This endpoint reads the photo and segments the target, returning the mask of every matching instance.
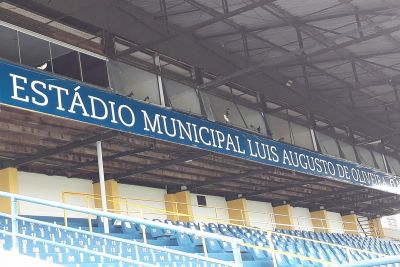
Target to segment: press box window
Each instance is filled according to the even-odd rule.
[[[199,207],[205,207],[207,206],[206,197],[207,196],[197,195],[197,202]]]
[[[85,54],[80,53],[80,58],[82,71],[83,81],[89,83],[99,86],[104,88],[109,87],[109,83],[108,78],[106,63],[105,61]]]
[[[20,62],[19,58],[18,43],[18,38],[17,31],[6,28],[2,26],[0,26],[0,57],[7,60],[13,61],[18,63]]]
[[[79,56],[78,52],[68,48],[54,44],[51,44],[51,51],[53,67],[53,71],[58,74],[72,78],[77,80],[81,80],[81,72],[79,60]]]
[[[20,52],[21,58],[21,63],[38,69],[51,72],[52,70],[52,64],[51,59],[50,46],[49,42],[43,40],[23,33],[19,33]]]

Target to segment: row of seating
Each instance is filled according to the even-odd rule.
[[[22,221],[18,222],[19,233],[36,239],[35,241],[25,238],[19,238],[19,251],[26,255],[64,265],[79,266],[96,266],[100,264],[104,266],[119,266],[119,261],[109,258],[90,254],[61,246],[47,244],[38,240],[40,238],[80,248],[88,249],[95,252],[102,252],[128,259],[133,259],[161,266],[199,266],[222,267],[222,265],[213,263],[205,263],[189,256],[185,256],[170,252],[166,252],[133,244],[128,241],[134,239],[138,242],[143,242],[142,226],[112,221],[111,232],[107,238],[99,237],[88,234],[66,230],[60,227],[62,220],[57,220],[50,226]],[[192,238],[184,234],[148,227],[145,230],[147,242],[152,245],[164,247],[174,250],[204,255],[202,240],[197,237]],[[207,240],[208,256],[212,258],[227,261],[234,261],[231,247],[226,252],[223,248],[213,249],[220,245],[217,240]],[[271,266],[270,260],[256,260],[247,252],[243,252],[244,266],[251,267]],[[0,248],[11,250],[11,236],[0,234]],[[11,221],[7,218],[0,218],[0,230],[11,231]],[[82,230],[88,230],[87,221],[82,220],[69,224]],[[103,226],[101,220],[96,220],[93,225],[93,232],[103,232]],[[111,240],[117,237],[126,241]],[[129,263],[122,266],[134,266]],[[45,218],[52,223],[51,218]]]
[[[58,219],[46,218],[53,223],[50,227],[24,221],[19,221],[19,232],[30,237],[40,238],[80,248],[89,249],[95,252],[102,252],[126,258],[138,259],[143,262],[158,264],[162,266],[196,266],[201,263],[190,257],[143,247],[132,244],[127,240],[135,240],[142,243],[144,236],[149,244],[168,248],[179,251],[204,255],[203,241],[205,243],[208,256],[212,258],[229,261],[233,260],[232,248],[229,243],[196,236],[154,227],[146,227],[136,224],[111,220],[110,225],[110,233],[108,238],[99,237],[84,233],[80,233],[63,229],[58,226],[64,222]],[[200,223],[164,220],[164,223],[242,239],[246,243],[252,245],[241,247],[242,257],[246,267],[272,266],[272,255],[265,250],[255,248],[255,246],[271,249],[271,248],[333,263],[339,265],[350,260],[365,260],[380,257],[375,254],[354,250],[348,251],[344,248],[332,244],[337,244],[371,251],[388,255],[400,255],[400,245],[394,242],[380,239],[353,235],[333,233],[321,233],[293,230],[278,230],[272,235],[261,230],[231,225],[208,223]],[[73,264],[87,264],[94,265],[102,263],[112,266],[119,262],[110,258],[93,255],[57,245],[52,245],[19,237],[19,249],[24,254],[64,265]],[[274,254],[278,266],[322,266],[321,263],[309,260],[304,260],[286,255]],[[3,234],[0,238],[0,248],[11,250],[11,237]],[[69,225],[84,230],[89,230],[87,220],[77,220]],[[7,218],[0,218],[0,229],[10,231],[12,222]],[[103,224],[100,219],[93,221],[92,232],[103,232]],[[128,241],[111,240],[111,237],[124,239]],[[220,266],[214,264],[210,264],[206,266]],[[311,240],[322,241],[325,243],[315,242]]]

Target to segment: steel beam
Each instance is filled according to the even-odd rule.
[[[253,9],[262,5],[270,3],[277,0],[259,0],[259,1],[237,9],[230,12],[221,14],[210,19],[191,26],[184,30],[186,33],[190,34],[190,33],[228,18]],[[165,42],[182,34],[183,33],[175,32],[159,39],[150,42],[136,47],[132,47],[118,53],[118,56],[121,57],[135,52],[141,50],[146,47],[153,46],[160,43]],[[193,0],[183,0],[189,3],[195,7],[200,9],[205,7]]]
[[[188,155],[174,159],[170,160],[162,161],[162,162],[146,166],[138,169],[120,173],[113,175],[113,179],[118,180],[116,181],[126,178],[130,176],[134,176],[135,174],[139,174],[154,170],[155,170],[167,167],[171,165],[174,165],[179,164],[201,158],[210,154],[210,152],[202,151],[197,151],[199,152],[192,153]]]
[[[303,18],[300,20],[304,23],[312,23],[317,22],[334,19],[338,19],[350,16],[354,16],[355,11],[350,9],[343,12],[329,15],[315,16],[307,18]],[[357,11],[357,15],[375,15],[380,11],[391,10],[395,8],[400,8],[400,4],[396,3],[391,7],[384,6],[369,8],[362,9]],[[246,29],[248,33],[255,32],[261,32],[266,30],[279,28],[291,26],[286,22],[280,22],[263,26],[259,26]],[[232,31],[216,34],[206,36],[199,38],[202,39],[220,38],[226,36],[237,35],[241,33],[239,30],[234,30]],[[388,15],[394,16],[398,13],[394,12]]]
[[[383,194],[376,196],[372,197],[368,197],[360,199],[355,199],[347,201],[341,201],[335,202],[331,204],[325,205],[323,206],[327,209],[334,208],[338,208],[346,206],[352,206],[359,203],[364,203],[366,202],[379,200],[397,197],[397,195],[392,195],[388,196],[388,194],[383,192],[381,193]]]
[[[268,170],[264,169],[259,169],[257,170],[253,170],[248,172],[240,173],[235,175],[231,175],[222,177],[216,177],[211,180],[209,180],[202,182],[196,183],[188,186],[188,190],[195,190],[197,189],[206,187],[220,183],[236,180],[243,178],[265,173]]]
[[[58,147],[39,152],[33,155],[15,159],[13,160],[7,160],[0,163],[0,170],[9,167],[17,167],[21,165],[25,164],[41,159],[46,158],[59,153],[67,152],[76,148],[82,147],[96,143],[97,141],[101,141],[115,137],[120,133],[116,131],[111,130],[104,133],[100,134],[78,141],[74,142]]]
[[[310,195],[306,197],[302,197],[290,199],[287,201],[293,204],[297,204],[307,202],[313,202],[320,199],[331,196],[338,195],[346,194],[351,192],[355,192],[365,190],[367,189],[363,188],[359,189],[355,188],[352,188],[348,189],[343,189],[334,191],[324,192],[323,193]]]
[[[145,44],[157,40],[161,37],[166,37],[168,30],[174,34],[182,29],[171,24],[167,30],[163,23],[154,19],[152,15],[134,6],[134,2],[120,0],[116,1],[88,0],[84,2],[77,0],[71,0],[67,2],[62,0],[53,0],[49,2],[45,0],[33,0],[32,3],[40,4],[47,8],[69,15],[75,19],[106,30],[133,42],[140,44]],[[167,42],[155,45],[151,48],[178,60],[200,67],[209,72],[224,77],[240,69],[247,68],[250,64],[241,58],[228,53],[222,48],[200,40],[191,35],[184,33],[178,34]],[[264,75],[251,75],[241,78],[239,82],[240,86],[264,93],[272,101],[280,104],[285,103],[289,106],[301,100],[302,88],[297,87],[292,91],[275,81],[284,78],[281,74],[275,77],[275,73],[271,72],[272,78]],[[319,98],[311,104],[315,114],[333,122],[342,121],[349,117],[349,110],[339,105],[332,105]],[[377,136],[391,129],[374,124],[374,127],[367,126],[369,122],[360,117],[353,124],[353,128],[359,132],[364,132],[371,136]],[[377,34],[373,36],[364,36],[365,39],[356,39],[351,43],[347,42],[343,44],[349,45],[381,35]],[[284,59],[281,64],[291,64],[297,62],[294,56],[291,60]],[[114,17],[113,21],[105,21],[103,17]],[[131,25],[131,27],[121,27],[121,23]],[[392,27],[385,31],[395,31]],[[330,50],[326,49],[320,55]],[[90,5],[90,9],[84,8]]]
[[[269,61],[262,62],[246,68],[240,70],[225,76],[220,77],[214,80],[204,84],[198,88],[204,90],[217,87],[226,83],[244,76],[245,75],[260,71],[260,69],[264,69],[266,68],[270,69],[281,66],[288,63],[296,61],[301,57],[303,60],[327,53],[331,51],[346,47],[369,40],[373,39],[386,34],[395,32],[400,30],[400,25],[395,25],[397,26],[389,27],[379,32],[372,33],[356,39],[347,41],[339,44],[335,46],[326,47],[309,53],[306,56],[302,55],[303,50],[299,49],[287,54]]]
[[[224,20],[229,18],[240,14],[254,9],[261,6],[271,3],[278,0],[257,0],[252,3],[231,11],[227,13],[223,13],[216,16],[208,20],[199,23],[189,27],[188,29],[193,32],[200,29],[210,25]],[[182,0],[190,4],[197,8],[204,10],[205,6],[194,0]],[[216,10],[209,8],[211,12],[216,12],[214,11]]]
[[[151,146],[140,147],[142,148],[137,148],[121,152],[106,156],[103,156],[103,161],[108,161],[127,156],[131,156],[137,154],[138,154],[149,151],[154,149],[154,145],[149,145]],[[67,166],[63,168],[51,171],[51,174],[54,175],[58,174],[59,175],[64,175],[68,173],[70,171],[75,171],[81,168],[96,164],[97,163],[97,159],[93,159],[88,161],[76,164],[71,166]]]
[[[319,178],[315,178],[317,179],[313,179],[309,180],[300,182],[295,182],[288,184],[286,184],[279,186],[269,188],[256,191],[249,193],[243,194],[244,199],[245,198],[252,197],[259,195],[261,195],[267,193],[271,193],[277,191],[285,190],[288,189],[302,186],[315,183],[316,182],[319,180],[322,180]],[[322,182],[324,181],[320,181],[318,182]]]

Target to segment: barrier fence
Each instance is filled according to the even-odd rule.
[[[11,229],[1,229],[0,233],[11,236],[12,241],[12,251],[19,252],[19,240],[22,238],[70,249],[72,250],[105,257],[124,263],[138,264],[140,266],[155,266],[157,265],[141,262],[138,254],[136,259],[130,259],[104,252],[97,251],[82,247],[74,246],[64,243],[20,233],[18,224],[21,222],[28,222],[50,227],[55,227],[58,229],[70,231],[76,233],[109,239],[139,247],[151,249],[157,251],[179,255],[190,259],[194,259],[202,263],[214,263],[222,266],[239,267],[243,267],[243,263],[241,257],[240,246],[243,245],[243,241],[239,239],[210,233],[206,232],[152,221],[109,212],[99,211],[92,209],[60,203],[4,192],[0,192],[0,198],[5,198],[10,200],[11,210],[11,214],[0,213],[0,216],[11,219]],[[123,239],[70,227],[53,224],[36,219],[32,219],[18,215],[18,205],[22,202],[27,202],[32,204],[76,212],[88,216],[95,216],[122,221],[140,225],[147,227],[159,228],[175,232],[179,232],[204,238],[227,242],[231,245],[234,262],[226,261],[210,258],[206,253],[205,256],[180,251],[152,245],[132,240]]]
[[[114,212],[142,218],[176,218],[172,220],[184,220],[198,222],[202,222],[206,221],[215,223],[232,224],[246,226],[246,212],[248,217],[257,217],[261,219],[251,221],[252,225],[263,230],[273,230],[288,227],[299,230],[322,232],[343,232],[343,229],[358,229],[356,230],[346,230],[346,233],[355,234],[362,234],[362,228],[361,230],[358,223],[322,219],[321,218],[294,216],[290,216],[293,219],[293,224],[288,224],[276,222],[275,217],[285,218],[289,216],[285,214],[272,213],[257,211],[245,210],[231,208],[207,206],[202,206],[189,204],[192,208],[200,208],[207,211],[207,216],[196,215],[170,211],[165,208],[168,204],[174,206],[174,210],[179,210],[179,205],[188,205],[187,203],[172,201],[163,201],[141,198],[136,198],[122,197],[107,195],[107,204],[116,203],[119,209],[112,209],[108,208],[108,210]],[[62,197],[63,203],[68,203],[69,198],[78,198],[82,199],[81,204],[85,203],[85,207],[92,208],[96,208],[95,202],[101,199],[100,195],[86,193],[72,192],[63,192]],[[240,219],[231,219],[227,217],[229,212],[240,213]],[[336,225],[340,225],[343,227],[337,228],[327,226],[332,223]],[[67,214],[64,214],[65,221],[68,218]]]
[[[260,230],[260,228],[244,225],[244,214],[242,213],[242,219],[236,220],[218,218],[219,210],[230,210],[239,211],[239,209],[220,208],[212,207],[215,211],[215,217],[197,216],[176,212],[171,212],[160,208],[138,204],[136,202],[152,202],[173,204],[177,206],[185,203],[166,201],[156,201],[138,198],[129,198],[123,197],[107,196],[107,203],[124,203],[124,209],[112,210],[114,212],[127,214],[129,216],[139,216],[143,219],[161,215],[168,217],[169,216],[174,216],[181,219],[185,218],[188,220],[202,222],[208,222],[228,224],[249,229],[250,230]],[[324,245],[327,245],[339,248],[345,251],[348,261],[352,262],[351,252],[355,251],[365,253],[379,257],[386,257],[386,254],[378,253],[371,251],[337,244],[288,234],[273,231],[279,226],[288,226],[293,227],[294,225],[278,223],[273,222],[269,223],[274,226],[271,230],[263,229],[267,236],[270,244],[273,245],[272,238],[273,235],[289,237],[295,239],[308,241]],[[272,246],[268,247],[256,246],[252,244],[242,243],[241,245],[245,247],[261,250],[271,253],[274,264],[276,267],[275,256],[273,255],[279,254],[310,261],[322,264],[328,266],[335,266],[335,263],[286,251],[283,251],[276,249]],[[71,192],[64,192],[62,196],[63,201],[67,201],[67,196],[73,196],[84,197],[86,205],[94,205],[95,200],[100,200],[100,195]],[[320,229],[320,232],[326,232],[333,229],[329,228],[320,227],[314,227],[314,229]],[[65,211],[64,216],[65,225],[68,225],[68,217]],[[88,223],[91,224],[92,219],[89,215],[88,219]],[[145,231],[142,231],[144,240],[146,235]],[[278,214],[281,216],[288,216],[286,215]],[[265,215],[269,213],[261,213]],[[203,249],[207,249],[204,245]]]

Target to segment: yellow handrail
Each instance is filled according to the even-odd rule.
[[[132,213],[139,213],[143,218],[145,214],[172,215],[179,217],[187,217],[195,219],[200,219],[200,221],[210,221],[218,223],[221,221],[227,221],[231,225],[236,226],[247,229],[259,231],[259,228],[232,223],[232,219],[221,219],[210,217],[201,216],[195,215],[191,215],[183,213],[167,211],[167,210],[144,205],[133,203],[125,202],[127,203],[126,210],[109,210],[112,212],[127,212],[127,216]],[[387,256],[386,254],[378,253],[372,251],[360,249],[352,247],[319,240],[302,237],[268,230],[261,230],[266,233],[289,237],[296,239],[309,241],[311,242],[338,247],[347,250],[361,252],[379,256]],[[87,197],[91,197],[93,201],[94,200],[99,200],[101,195],[95,194],[84,193],[70,192],[62,192],[62,199],[65,204],[66,199],[65,195],[69,194]],[[107,202],[120,203],[120,201],[114,199],[122,199],[126,201],[132,198],[118,197],[112,196],[108,196]],[[136,212],[132,211],[128,211],[130,206],[138,207],[140,210]],[[250,244],[244,244],[247,246],[253,246],[258,249],[266,250],[267,248],[259,246],[255,246]],[[145,209],[154,210],[161,213],[147,213],[143,211]],[[161,201],[153,201],[156,202],[164,203],[168,202],[173,203],[186,204],[181,202]],[[281,251],[281,254],[286,254],[290,252]],[[65,216],[65,222],[68,220]],[[135,199],[138,200],[144,200],[142,199]]]
[[[119,197],[110,195],[106,195],[107,199],[107,202],[110,202],[119,204],[128,202],[128,200],[133,201],[139,201],[156,203],[171,204],[175,204],[175,206],[180,205],[187,205],[187,203],[175,201],[169,201],[165,200],[163,201],[159,200],[155,200],[143,198],[139,198]],[[218,220],[225,221],[229,221],[222,219],[218,218],[218,210],[227,211],[239,211],[242,215],[242,220],[235,219],[237,220],[230,219],[230,221],[236,221],[244,223],[245,221],[245,217],[242,209],[219,207],[210,206],[204,207],[196,205],[190,205],[193,207],[200,207],[204,208],[213,209],[216,216],[217,222]],[[83,196],[90,195],[94,199],[100,200],[101,196],[98,194],[94,194],[74,192],[62,192],[63,196],[66,195],[72,195]],[[247,211],[248,213],[253,214],[259,214],[270,215],[273,220],[272,215],[277,216],[290,216],[286,214],[278,214],[266,213],[255,211]],[[317,220],[326,221],[325,219],[317,218],[299,217],[295,218],[300,219]],[[318,227],[314,226],[313,229],[329,230],[325,227]],[[287,225],[285,224],[279,224],[274,222],[270,224],[279,225]],[[348,224],[348,222],[343,222],[343,224]],[[114,199],[119,199],[115,202]],[[188,217],[189,215],[184,216]]]
[[[328,261],[311,257],[302,255],[300,254],[284,251],[279,250],[270,248],[252,245],[253,244],[244,243],[243,246],[252,248],[260,250],[265,250],[263,251],[271,252],[271,254],[279,254],[286,255],[290,257],[293,257],[305,260],[307,260],[320,263],[324,265],[334,266],[336,264],[335,263]]]

